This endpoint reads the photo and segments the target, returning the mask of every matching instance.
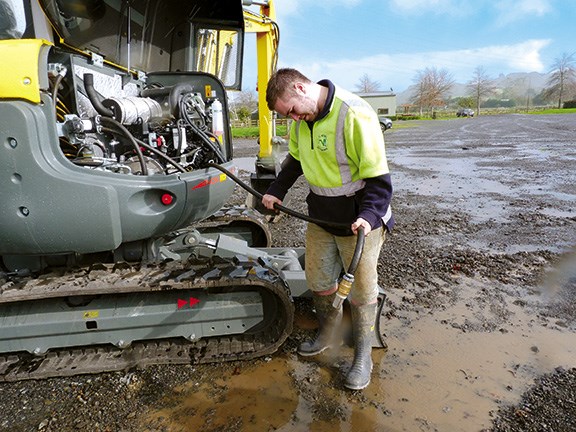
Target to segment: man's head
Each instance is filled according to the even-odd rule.
[[[268,107],[282,115],[289,117],[295,120],[313,121],[318,115],[323,105],[322,92],[322,87],[314,83],[300,72],[294,69],[286,68],[277,71],[270,79],[268,83],[266,96]]]

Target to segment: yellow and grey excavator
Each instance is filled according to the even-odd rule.
[[[224,207],[236,186],[217,165],[235,174],[226,91],[240,88],[244,32],[256,31],[259,54],[266,53],[259,67],[262,166],[270,163],[273,125],[264,101],[266,83],[275,66],[277,35],[271,1],[260,2],[261,14],[244,10],[240,0],[0,0],[0,104],[0,381],[31,379],[115,370],[158,363],[217,362],[258,357],[276,351],[293,329],[293,297],[306,293],[302,250],[270,248],[270,234],[256,211]]]

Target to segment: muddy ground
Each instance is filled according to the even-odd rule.
[[[272,431],[556,431],[576,431],[576,316],[574,302],[576,283],[576,115],[535,116],[509,115],[399,124],[385,134],[395,189],[394,208],[398,226],[386,241],[379,264],[380,283],[388,293],[383,316],[389,349],[375,350],[371,385],[362,392],[345,391],[341,380],[353,356],[349,346],[314,358],[300,359],[295,352],[298,343],[314,333],[315,321],[308,299],[296,299],[297,314],[294,333],[274,356],[255,361],[202,366],[161,366],[140,370],[41,381],[0,384],[0,431]],[[272,228],[275,246],[303,246],[304,223],[284,216]],[[240,166],[249,170],[257,148],[251,141],[237,141],[236,152]],[[303,211],[304,186],[298,183],[287,204]],[[234,196],[236,202],[243,200],[241,191]]]

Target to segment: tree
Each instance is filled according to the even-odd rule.
[[[473,78],[468,82],[467,86],[471,93],[471,97],[473,97],[475,101],[477,115],[481,114],[480,113],[480,109],[481,101],[485,98],[487,98],[493,94],[496,88],[493,81],[487,74],[485,70],[482,66],[478,66],[474,71]]]
[[[356,84],[356,88],[359,93],[366,93],[375,92],[380,90],[381,85],[378,81],[374,81],[365,73],[360,79],[358,84]]]
[[[438,69],[434,67],[432,68],[427,68],[423,71],[419,71],[414,79],[415,83],[415,91],[412,96],[412,102],[419,107],[421,116],[424,109],[431,111],[435,108],[444,105],[447,94],[454,84],[454,80],[451,74],[445,69]]]
[[[476,101],[475,97],[471,96],[466,96],[468,97],[463,97],[457,98],[457,104],[459,107],[466,108],[472,108],[477,107]]]
[[[242,121],[246,121],[250,119],[250,114],[258,109],[258,100],[256,92],[252,90],[247,90],[249,91],[234,92],[230,100],[230,108],[232,116],[237,120]]]
[[[562,103],[569,88],[576,86],[576,72],[574,54],[563,53],[560,57],[555,59],[554,63],[550,72],[551,75],[547,83],[548,85],[544,91],[544,96],[548,99],[556,99],[558,102],[558,108],[562,108]]]

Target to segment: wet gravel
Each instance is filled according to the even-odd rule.
[[[386,132],[388,151],[396,189],[394,209],[398,225],[387,241],[379,266],[380,278],[387,290],[406,293],[396,301],[387,301],[385,312],[389,319],[405,320],[409,327],[409,312],[429,313],[458,301],[457,276],[464,276],[493,283],[493,289],[481,289],[475,300],[490,309],[490,314],[450,324],[464,332],[498,331],[509,318],[505,298],[514,298],[516,304],[532,311],[537,319],[550,321],[563,330],[576,331],[576,252],[569,252],[576,243],[576,211],[574,204],[576,115],[554,116],[508,116],[415,123],[409,128]],[[149,409],[170,406],[170,394],[176,394],[183,383],[208,384],[223,373],[257,366],[268,359],[260,359],[249,364],[234,362],[221,365],[162,366],[97,375],[0,384],[0,431],[155,431],[168,430],[161,421],[145,419]],[[492,415],[494,424],[485,432],[576,431],[576,368],[558,368],[537,378],[515,406],[502,405]],[[303,246],[304,223],[282,215],[279,223],[270,224],[276,246]],[[314,400],[314,417],[320,419],[343,418],[342,406]],[[306,186],[299,181],[285,202],[292,208],[303,211]],[[311,330],[297,329],[280,350],[292,353]],[[531,300],[540,293],[543,277],[555,288],[554,301],[538,302]],[[253,140],[237,141],[236,157],[252,157],[257,151]],[[359,406],[378,405],[379,401],[367,399],[361,392],[351,392],[346,397]],[[308,300],[298,299],[296,305],[299,315],[313,319]],[[451,163],[464,168],[451,177],[443,177],[442,168]],[[311,398],[307,379],[294,381],[300,394]],[[231,420],[225,429],[214,427],[205,430],[242,431],[242,422]],[[482,186],[468,181],[467,168],[486,178]],[[242,204],[245,194],[237,190],[230,203]],[[211,390],[217,398],[220,388],[214,385]],[[466,159],[475,161],[474,165],[466,166]],[[498,178],[498,187],[491,182]]]

